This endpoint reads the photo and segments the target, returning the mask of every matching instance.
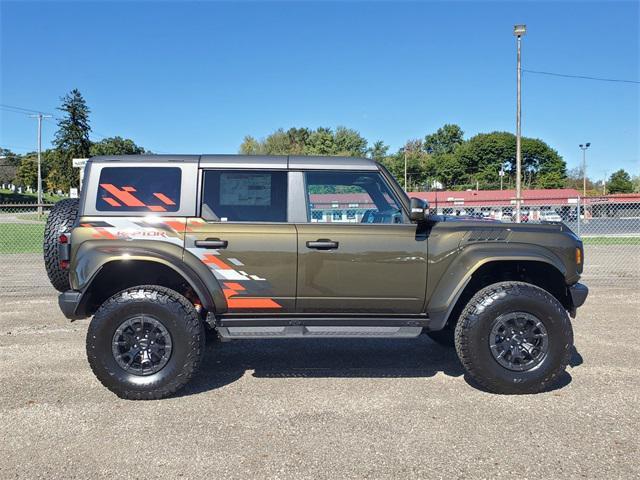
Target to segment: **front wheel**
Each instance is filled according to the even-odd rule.
[[[127,289],[111,297],[99,308],[91,322],[87,334],[87,356],[93,372],[103,385],[120,397],[128,399],[159,399],[175,393],[189,381],[198,369],[204,352],[205,334],[203,324],[193,306],[185,297],[167,288],[156,286],[140,286]]]
[[[489,391],[507,394],[535,393],[544,390],[555,383],[559,376],[564,372],[569,361],[573,344],[573,331],[566,311],[557,299],[545,290],[525,282],[501,282],[483,288],[471,299],[463,311],[455,331],[455,344],[458,355],[468,374],[480,385]]]

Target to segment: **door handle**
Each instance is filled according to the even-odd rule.
[[[229,242],[225,240],[221,240],[217,238],[208,238],[204,240],[195,240],[195,246],[200,248],[221,249],[227,248]]]
[[[337,249],[340,243],[335,241],[324,239],[320,239],[316,241],[307,241],[306,244],[307,248],[314,249],[322,250],[326,250]]]

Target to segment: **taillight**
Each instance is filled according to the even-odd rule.
[[[58,238],[59,243],[58,247],[59,267],[60,269],[65,270],[69,269],[70,251],[70,240],[69,233],[61,233]]]

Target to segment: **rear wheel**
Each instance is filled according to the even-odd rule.
[[[175,393],[185,385],[198,370],[204,352],[205,334],[203,325],[194,307],[185,297],[167,288],[156,286],[141,286],[131,288],[114,295],[99,308],[91,322],[87,334],[87,355],[92,370],[102,384],[121,398],[132,399],[159,399]]]
[[[489,286],[481,290],[472,298],[463,311],[455,331],[455,345],[460,360],[470,376],[485,389],[497,393],[536,393],[550,387],[564,371],[569,361],[573,342],[573,332],[567,313],[558,300],[546,291],[533,285],[521,282],[501,282]]]
[[[60,234],[70,231],[77,218],[79,210],[79,199],[65,199],[56,203],[49,213],[45,227],[44,236],[43,247],[45,268],[50,281],[53,287],[61,292],[70,289],[68,270],[62,269],[60,265],[60,261],[58,249]]]

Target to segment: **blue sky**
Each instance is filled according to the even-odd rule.
[[[234,153],[247,133],[261,138],[278,127],[343,125],[357,129],[371,142],[381,139],[397,150],[407,139],[422,137],[445,123],[459,123],[468,136],[496,130],[515,131],[515,42],[512,32],[513,23],[527,23],[528,32],[523,41],[523,68],[639,81],[639,2],[538,1],[412,2],[81,2],[0,2],[1,73],[0,103],[55,113],[60,97],[73,88],[80,88],[92,111],[93,139],[121,134],[154,151],[169,153]],[[639,174],[640,85],[559,78],[524,73],[523,82],[523,135],[545,139],[574,168],[582,158],[578,143],[592,142],[588,157],[588,174],[597,180],[619,168]],[[36,122],[27,116],[1,110],[0,145],[21,153],[36,148]],[[43,145],[49,145],[57,126],[48,120],[43,131]]]

